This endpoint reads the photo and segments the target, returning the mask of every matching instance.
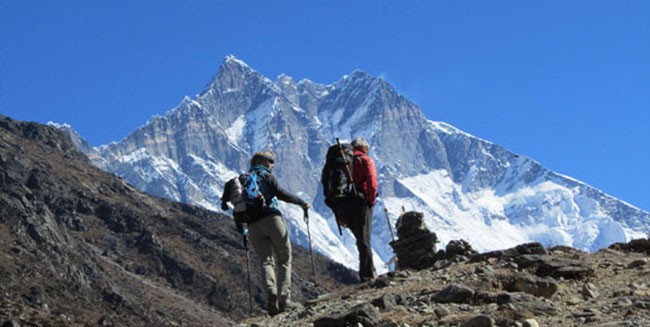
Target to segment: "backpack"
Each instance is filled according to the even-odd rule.
[[[262,190],[265,186],[263,178],[253,171],[241,174],[238,178],[241,185],[241,195],[245,208],[245,214],[240,216],[243,223],[249,223],[257,220],[263,217],[269,207]]]
[[[229,180],[228,180],[224,187],[224,192],[222,196],[222,202],[224,201],[232,203],[234,207],[233,213],[242,213],[246,210],[245,205],[242,195],[243,192],[241,183],[238,176],[237,176]],[[227,210],[227,207],[221,209]]]
[[[354,152],[352,146],[348,143],[341,143],[330,146],[327,152],[325,165],[323,169],[321,181],[323,186],[323,192],[325,196],[325,203],[330,207],[347,200],[355,198],[357,195],[356,188],[350,177],[353,176],[353,169]],[[341,153],[341,148],[343,151],[343,156]]]

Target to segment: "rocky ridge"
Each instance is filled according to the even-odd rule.
[[[592,254],[563,246],[558,246],[547,249],[540,243],[525,243],[509,249],[478,253],[465,240],[454,240],[438,251],[429,242],[437,237],[424,226],[421,212],[405,212],[399,219],[397,225],[399,240],[391,244],[396,250],[404,246],[413,250],[412,244],[419,242],[422,246],[406,256],[397,251],[397,269],[369,282],[306,301],[304,309],[286,313],[274,318],[250,318],[239,326],[299,326],[332,327],[356,326],[375,327],[444,326],[490,327],[496,326],[648,326],[650,319],[650,239],[639,239],[626,243],[618,243]],[[416,263],[414,253],[420,256],[420,261]]]
[[[0,115],[0,326],[229,326],[249,314],[245,249],[230,217],[208,210],[151,196],[137,190],[122,179],[100,170],[78,151],[67,135],[59,129],[34,123],[16,121]],[[310,280],[311,272],[309,252],[294,245],[293,298],[302,301],[356,280],[351,271],[319,255],[315,257],[318,268],[318,287]],[[251,277],[253,284],[254,314],[260,315],[264,302],[260,272],[256,263],[251,261]],[[250,260],[257,260],[253,253]]]
[[[499,326],[650,326],[650,239],[638,239],[627,243],[618,243],[594,253],[583,252],[569,247],[559,246],[547,249],[539,243],[527,243],[508,249],[477,254],[467,242],[460,240],[449,243],[445,249],[423,257],[421,269],[408,268],[387,273],[371,282],[345,288],[335,293],[326,294],[306,302],[303,309],[281,314],[275,317],[253,317],[242,322],[239,326],[304,326],[327,327],[360,326],[368,327],[451,326],[484,327]]]

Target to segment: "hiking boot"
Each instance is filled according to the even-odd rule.
[[[291,311],[294,310],[300,309],[303,307],[300,303],[289,300],[287,297],[281,297],[278,303],[279,308],[279,312]]]
[[[361,277],[360,279],[361,283],[371,283],[375,281],[376,279],[376,277],[372,277],[372,276],[370,277]]]
[[[377,274],[375,270],[373,269],[370,276],[360,276],[360,279],[362,283],[368,282],[372,283],[373,281],[377,279]]]
[[[278,303],[277,296],[275,295],[269,295],[266,309],[270,316],[274,316],[278,314],[280,312],[278,308]]]

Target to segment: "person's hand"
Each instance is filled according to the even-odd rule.
[[[229,208],[227,203],[226,201],[222,201],[221,204],[221,209],[224,211],[228,211]]]
[[[339,216],[337,215],[335,215],[335,218],[340,226],[347,228],[348,226],[346,221]]]
[[[244,236],[246,236],[248,233],[247,224],[243,223],[236,222],[236,228],[238,232]]]
[[[301,206],[303,210],[307,210],[311,208],[310,204],[309,203],[305,203]]]

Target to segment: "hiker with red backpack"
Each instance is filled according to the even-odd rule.
[[[322,176],[322,183],[324,188],[325,202],[332,210],[339,225],[339,233],[341,225],[350,229],[356,239],[357,248],[359,253],[359,277],[362,282],[370,281],[377,277],[373,262],[373,256],[370,242],[373,208],[376,201],[378,188],[376,169],[373,161],[368,155],[370,145],[367,140],[362,137],[357,137],[349,144],[341,144],[338,140],[336,145],[331,146],[328,152]]]
[[[239,182],[231,182],[231,186],[240,185],[241,199],[233,200],[227,196],[238,193],[237,191],[224,189],[224,195],[222,199],[222,209],[228,210],[227,202],[232,201],[235,206],[235,218],[239,232],[250,236],[250,242],[262,265],[262,273],[267,294],[267,311],[272,316],[284,311],[296,308],[300,305],[290,300],[291,290],[291,243],[289,237],[288,230],[279,210],[278,200],[299,205],[306,211],[311,206],[305,201],[283,189],[279,184],[277,179],[272,173],[275,163],[275,155],[272,151],[257,152],[251,159],[249,172],[236,177]],[[238,211],[237,203],[244,203],[245,209]]]

